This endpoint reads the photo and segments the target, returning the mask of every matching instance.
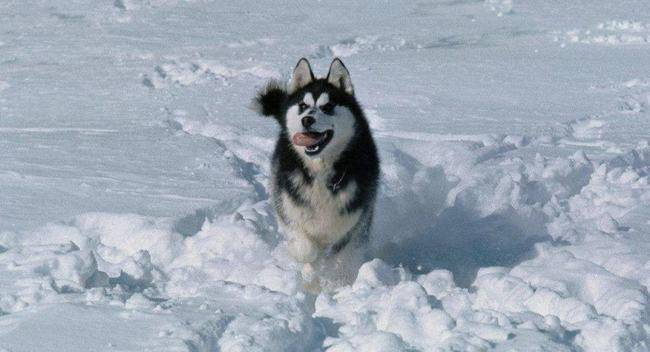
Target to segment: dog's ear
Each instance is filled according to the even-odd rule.
[[[338,88],[343,90],[350,95],[354,95],[354,92],[349,72],[342,62],[339,58],[335,58],[332,62],[327,76],[327,82]]]
[[[288,85],[287,93],[291,94],[312,82],[315,78],[309,63],[306,58],[301,58],[294,69],[292,77]]]
[[[273,116],[279,119],[287,97],[287,93],[283,86],[279,81],[271,80],[264,87],[259,90],[251,103],[250,108],[262,115],[267,116]]]

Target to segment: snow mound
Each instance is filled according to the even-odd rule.
[[[180,346],[187,342],[208,350],[217,344],[228,350],[263,350],[272,349],[289,350],[299,342],[299,350],[313,342],[314,325],[305,308],[304,295],[299,293],[297,271],[283,258],[287,255],[282,247],[272,250],[259,234],[266,226],[254,206],[249,212],[206,222],[199,232],[187,238],[175,231],[173,219],[159,219],[130,215],[104,214],[85,214],[66,224],[54,224],[18,238],[4,234],[3,245],[8,247],[0,260],[4,272],[0,294],[0,311],[20,319],[27,312],[42,312],[40,308],[56,302],[71,302],[75,304],[61,306],[50,314],[76,314],[80,325],[85,321],[94,324],[97,315],[106,314],[114,320],[124,320],[129,313],[143,317],[135,319],[126,319],[123,324],[145,335],[140,338],[154,338],[158,334]],[[153,324],[145,322],[161,316],[171,324],[159,332],[146,330]],[[206,320],[196,326],[182,327],[184,315]],[[22,328],[11,332],[6,341],[18,341],[25,332]],[[53,347],[66,344],[67,335],[53,337]],[[96,315],[77,313],[84,306],[96,307]],[[105,338],[113,346],[120,346],[120,342]],[[14,350],[30,350],[20,347]]]

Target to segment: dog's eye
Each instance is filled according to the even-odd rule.
[[[331,103],[324,104],[321,108],[322,111],[327,114],[332,114],[334,109],[335,105]]]
[[[308,105],[303,102],[302,102],[298,105],[300,112],[301,112],[307,109],[308,107]]]

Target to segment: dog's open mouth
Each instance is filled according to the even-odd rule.
[[[327,144],[331,141],[333,134],[333,130],[327,130],[323,132],[307,132],[297,133],[293,135],[292,140],[293,144],[305,147],[305,153],[308,155],[315,155],[322,151]]]

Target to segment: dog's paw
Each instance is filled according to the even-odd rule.
[[[303,265],[301,272],[302,280],[302,286],[305,291],[309,293],[314,295],[318,295],[322,290],[321,286],[320,279],[312,263],[307,263]]]
[[[303,236],[297,236],[289,241],[288,248],[289,254],[297,261],[301,263],[309,263],[313,262],[317,259],[318,255],[318,248],[312,241],[307,238]]]
[[[316,275],[313,265],[310,263],[305,263],[302,268],[301,273],[302,277],[304,281],[309,282],[313,281]]]

